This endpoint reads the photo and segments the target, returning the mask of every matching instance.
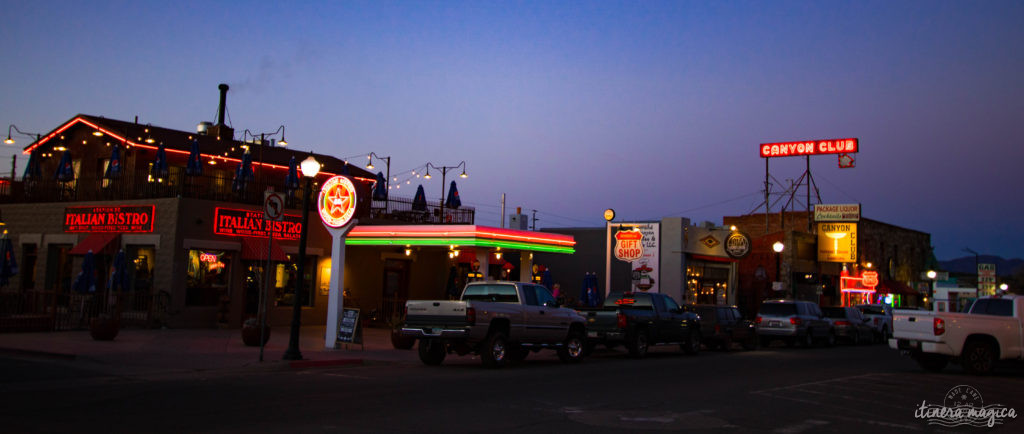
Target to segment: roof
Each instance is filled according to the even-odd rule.
[[[22,152],[27,155],[31,153],[35,148],[46,143],[72,127],[83,127],[97,130],[129,146],[156,150],[160,143],[164,145],[166,152],[186,155],[190,153],[192,139],[198,140],[201,157],[233,162],[239,162],[244,152],[243,146],[248,144],[234,139],[224,140],[213,135],[204,135],[145,124],[130,122],[90,115],[78,114],[44,136],[26,146]],[[253,165],[286,169],[289,161],[293,156],[299,163],[312,153],[283,147],[259,146],[251,146],[250,151],[253,155]],[[322,167],[320,173],[328,176],[342,173],[346,165],[351,176],[369,181],[376,179],[374,174],[330,155],[313,154]]]

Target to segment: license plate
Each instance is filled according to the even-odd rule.
[[[897,349],[918,349],[920,346],[920,342],[916,341],[912,341],[903,339],[897,340]]]
[[[589,332],[587,332],[587,336],[591,338],[597,337],[597,332],[591,331]]]
[[[768,327],[779,327],[781,326],[781,322],[779,321],[769,321],[768,325],[770,326]]]

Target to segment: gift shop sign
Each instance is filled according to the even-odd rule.
[[[298,240],[301,233],[301,216],[285,214],[283,221],[273,221],[265,220],[263,210],[244,210],[224,208],[216,208],[214,219],[214,233],[218,235],[267,238],[272,230],[275,239]]]
[[[659,293],[659,285],[660,246],[659,241],[660,223],[624,223],[619,226],[619,230],[614,234],[615,244],[613,251],[616,258],[630,263],[632,272],[632,288],[635,291]]]
[[[639,230],[634,228],[629,230],[618,230],[615,235],[616,244],[615,242],[614,254],[616,258],[623,261],[630,262],[639,259],[643,256],[644,250],[642,243],[643,235]]]
[[[834,154],[857,153],[859,148],[858,138],[846,138],[844,139],[835,139],[772,143],[764,143],[760,145],[760,156],[764,158],[798,156],[805,156],[825,154]]]
[[[64,232],[74,233],[78,232],[91,233],[113,232],[120,233],[144,233],[153,232],[153,225],[155,210],[155,205],[140,205],[136,206],[105,206],[71,207],[65,208],[64,225]]]

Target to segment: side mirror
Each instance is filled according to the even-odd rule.
[[[560,307],[561,304],[556,300],[553,300],[545,302],[544,306],[547,307],[552,308],[556,308]]]

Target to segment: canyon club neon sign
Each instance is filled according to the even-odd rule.
[[[859,142],[857,138],[846,138],[844,139],[834,139],[792,142],[766,143],[760,145],[760,156],[764,158],[798,156],[805,156],[827,154],[838,154],[857,153],[859,149]]]
[[[153,226],[155,210],[155,205],[142,205],[138,206],[104,206],[70,207],[65,208],[64,225],[64,232],[71,233],[144,233],[153,232]]]
[[[301,233],[301,216],[284,214],[284,221],[272,221],[264,220],[262,210],[244,210],[224,208],[216,208],[214,219],[214,233],[218,235],[267,238],[272,230],[275,239],[298,240]]]

